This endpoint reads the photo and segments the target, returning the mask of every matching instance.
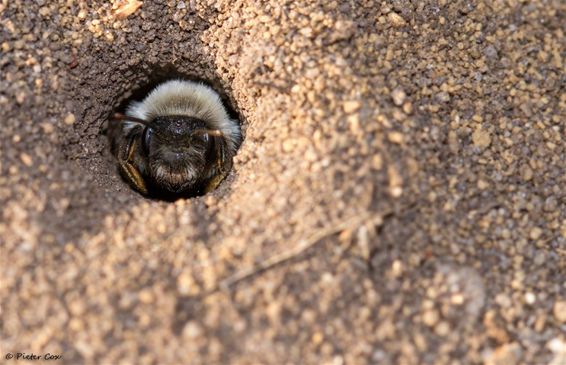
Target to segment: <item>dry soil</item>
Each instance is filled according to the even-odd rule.
[[[7,353],[62,354],[56,364],[294,364],[566,364],[566,74],[566,4],[563,0],[393,1],[352,0],[264,1],[223,0],[146,1],[138,8],[123,1],[0,0],[0,207],[0,349],[3,362]],[[245,137],[228,180],[209,196],[171,203],[144,199],[119,179],[103,133],[109,115],[159,81],[176,77],[205,80],[222,93],[241,121]]]

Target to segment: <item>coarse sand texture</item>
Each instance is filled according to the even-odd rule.
[[[566,4],[563,0],[519,1],[464,0],[390,1],[354,0],[264,1],[0,0],[0,322],[0,354],[63,355],[52,363],[61,364],[455,364],[566,364],[566,77]],[[240,120],[243,140],[230,173],[216,190],[201,197],[168,202],[143,198],[120,178],[105,135],[106,122],[132,100],[141,100],[154,86],[170,78],[208,82],[230,108],[230,117]]]

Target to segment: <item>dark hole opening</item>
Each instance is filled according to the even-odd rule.
[[[201,83],[211,88],[220,96],[223,106],[231,119],[236,121],[242,129],[242,125],[240,115],[232,105],[228,96],[221,87],[221,82],[214,80],[208,80],[194,75],[178,72],[173,66],[170,65],[152,69],[152,72],[145,77],[145,82],[128,92],[117,106],[109,115],[109,121],[115,113],[125,113],[126,109],[133,101],[141,101],[155,88],[165,82],[172,80],[183,80]],[[146,198],[171,202],[180,199],[186,199],[201,196],[205,194],[202,188],[181,193],[172,193],[153,184],[149,184],[152,188]],[[131,187],[121,173],[123,182]],[[239,148],[244,138],[244,134],[242,130],[242,138],[238,147]],[[108,138],[108,127],[103,132]],[[114,159],[115,164],[117,165],[116,159]]]

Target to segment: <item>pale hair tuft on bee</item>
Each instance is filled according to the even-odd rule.
[[[120,173],[133,188],[145,195],[195,196],[211,191],[226,177],[232,165],[232,160],[241,142],[241,130],[237,120],[231,119],[219,95],[210,87],[204,84],[185,80],[170,80],[156,87],[141,101],[134,101],[127,107],[125,115],[116,113],[108,127],[108,135],[112,152],[117,159]]]

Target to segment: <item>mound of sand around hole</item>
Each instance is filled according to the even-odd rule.
[[[244,1],[171,1],[158,4],[148,1],[126,17],[123,2],[15,1],[0,3],[2,17],[0,103],[2,114],[0,173],[0,290],[2,351],[62,354],[61,364],[302,363],[399,364],[498,363],[560,363],[564,339],[566,212],[564,208],[565,105],[564,88],[565,5],[560,1],[533,3],[478,1],[305,1],[256,3]],[[240,118],[245,136],[229,178],[210,196],[170,203],[142,199],[119,178],[102,132],[107,118],[124,100],[150,83],[170,76],[204,79],[222,92]]]

